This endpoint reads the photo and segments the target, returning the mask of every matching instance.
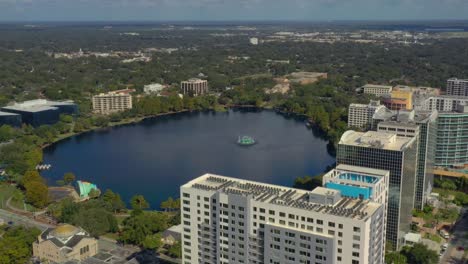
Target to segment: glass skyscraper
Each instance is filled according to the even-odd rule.
[[[384,170],[390,171],[387,217],[387,233],[386,240],[392,243],[389,245],[394,249],[398,249],[402,244],[404,235],[410,231],[412,212],[414,202],[416,182],[418,141],[418,137],[400,137],[393,133],[369,131],[365,133],[352,131],[348,131],[343,134],[338,146],[337,157],[337,164],[344,164]]]
[[[463,105],[459,105],[457,111],[458,112],[443,112],[439,113],[437,135],[435,162],[435,166],[444,167],[451,167],[462,166],[468,163],[468,106]]]

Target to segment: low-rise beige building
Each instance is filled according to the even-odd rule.
[[[33,244],[33,256],[47,263],[62,263],[73,260],[81,261],[98,253],[98,245],[97,240],[89,235],[86,231],[81,228],[66,224],[62,224],[54,229],[50,228],[43,232]]]
[[[93,96],[92,98],[93,112],[101,114],[107,114],[124,111],[132,108],[132,97],[130,93],[135,90],[129,89],[121,90],[113,91],[106,93],[102,93],[98,95]]]

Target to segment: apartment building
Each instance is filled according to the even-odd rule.
[[[427,97],[422,100],[416,105],[414,109],[431,111],[436,110],[440,112],[451,112],[456,110],[458,105],[463,104],[468,104],[468,96],[461,96],[445,95],[440,96],[433,96]]]
[[[392,90],[392,86],[383,85],[367,84],[362,87],[362,89],[364,94],[371,94],[376,96],[379,97],[390,94]]]
[[[462,80],[463,79],[452,78],[447,80],[447,95],[460,96],[468,96],[468,79]]]
[[[385,107],[379,103],[381,102],[371,100],[369,104],[350,104],[348,111],[348,127],[351,127],[365,129],[370,129],[372,125],[372,118],[376,112],[380,111],[381,108]]]
[[[182,246],[183,263],[219,263],[223,264],[230,263],[350,263],[354,264],[371,263],[383,263],[385,242],[385,204],[375,202],[369,199],[358,199],[342,195],[340,190],[319,187],[311,191],[307,191],[210,174],[206,174],[189,182],[181,187],[182,212],[181,219],[183,227]]]
[[[181,89],[183,94],[192,95],[194,96],[201,95],[208,93],[209,89],[207,80],[204,80],[196,78],[192,78],[187,81],[182,81],[181,84]]]
[[[112,91],[107,93],[102,93],[98,95],[93,96],[92,98],[93,112],[106,115],[109,114],[124,111],[132,108],[132,99],[131,92],[135,91],[132,89],[127,89],[123,90]]]
[[[418,142],[417,138],[401,137],[393,133],[370,131],[364,133],[350,130],[343,134],[338,145],[337,156],[337,165],[341,164],[371,168],[375,169],[386,170],[390,172],[387,217],[386,240],[391,242],[393,248],[398,248],[402,245],[404,234],[410,231],[412,211],[414,205],[416,174],[417,160]]]

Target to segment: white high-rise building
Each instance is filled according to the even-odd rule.
[[[381,109],[386,107],[381,105],[379,101],[375,101],[371,100],[369,104],[350,104],[348,111],[348,127],[352,127],[366,129],[370,129],[373,119],[374,114]]]
[[[319,187],[311,191],[302,190],[209,174],[206,174],[189,182],[181,187],[182,255],[184,264],[207,263],[220,264],[233,263],[350,263],[354,264],[377,263],[384,263],[385,231],[385,204],[366,199],[357,199],[343,196],[340,190]],[[377,172],[378,176],[383,173],[388,177],[388,172]]]
[[[415,107],[418,110],[424,110],[431,111],[436,110],[440,112],[449,112],[456,111],[458,105],[463,104],[468,104],[468,96],[457,96],[445,95],[443,96],[433,96],[427,97],[419,102]]]
[[[468,96],[468,79],[462,80],[463,79],[452,78],[447,80],[447,95],[462,96]]]

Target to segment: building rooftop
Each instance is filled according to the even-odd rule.
[[[259,202],[297,208],[346,218],[362,220],[372,215],[372,214],[383,205],[365,200],[341,197],[338,191],[331,189],[319,187],[312,191],[308,191],[268,184],[261,183],[233,178],[211,174],[206,174],[197,178],[182,186],[182,187],[200,189],[206,191],[221,192],[223,193],[244,196]],[[331,196],[339,198],[336,203],[330,204],[311,202],[309,198],[313,195],[321,195],[325,197]]]
[[[347,130],[342,136],[339,143],[340,144],[356,146],[372,148],[376,148],[388,150],[399,151],[404,150],[406,147],[414,138],[400,137],[393,133],[371,131],[365,132],[358,132],[351,130]]]
[[[392,86],[386,85],[369,84],[366,84],[362,87],[364,88],[371,87],[383,88],[388,89],[392,89]]]
[[[19,114],[7,112],[0,111],[0,116],[15,116],[19,115]]]
[[[74,105],[74,101],[51,101],[44,99],[37,99],[35,100],[25,101],[21,103],[16,103],[10,106],[6,106],[1,109],[4,109],[21,111],[30,112],[38,112],[48,110],[53,110],[57,109],[56,106],[65,105]]]
[[[88,233],[81,228],[66,224],[62,224],[54,228],[50,228],[46,230],[40,235],[43,240],[48,240],[55,244],[58,247],[62,247],[71,248],[78,244],[81,240],[86,237],[90,237]]]
[[[182,81],[186,83],[188,82],[189,83],[194,83],[203,82],[207,81],[202,79],[196,78],[190,78],[190,79],[186,81]]]
[[[379,179],[388,175],[389,175],[389,171],[383,170],[364,167],[348,165],[344,164],[339,164],[336,168],[332,170],[323,177],[327,177],[325,176],[334,177],[339,177],[346,174],[352,173],[360,175],[364,175],[375,179]]]

